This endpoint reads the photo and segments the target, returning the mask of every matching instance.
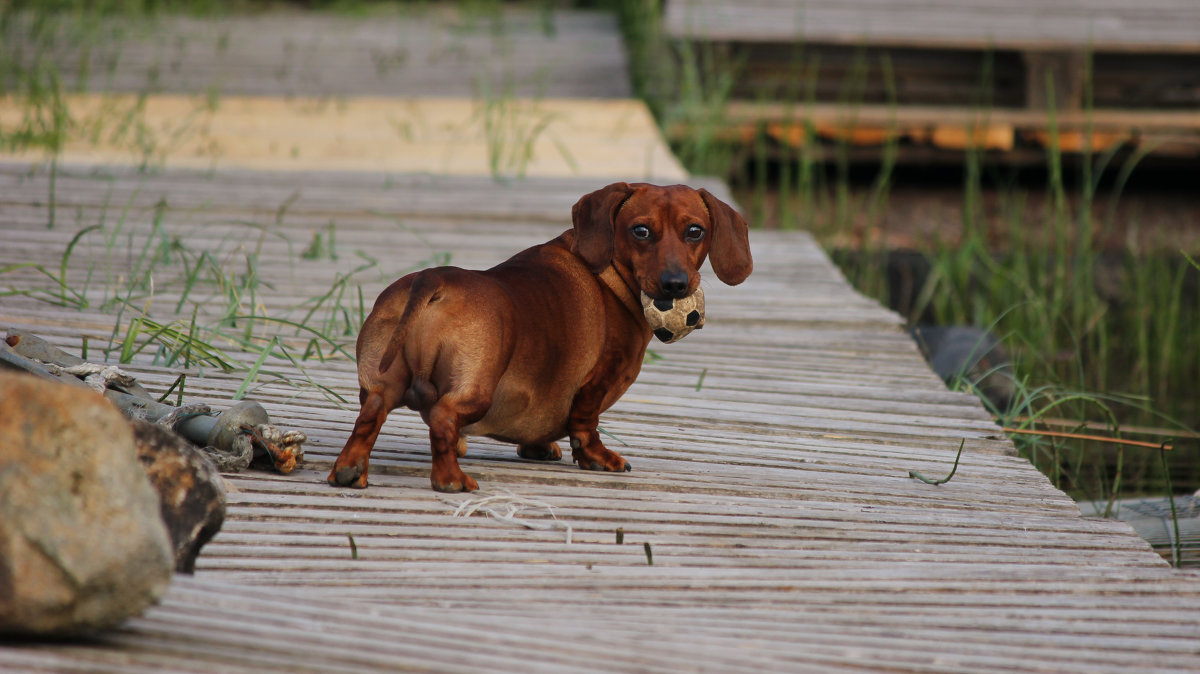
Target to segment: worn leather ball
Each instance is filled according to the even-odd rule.
[[[704,326],[704,297],[702,289],[698,287],[696,291],[687,297],[677,299],[656,300],[642,293],[641,301],[646,319],[656,338],[665,343],[672,343],[681,339],[694,330]]]

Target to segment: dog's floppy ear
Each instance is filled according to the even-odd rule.
[[[585,260],[592,272],[599,273],[611,263],[613,254],[614,218],[619,207],[633,191],[627,183],[618,182],[583,196],[577,201],[572,210],[573,225],[576,241],[576,252]]]
[[[753,264],[749,246],[747,225],[743,217],[731,207],[702,188],[697,191],[706,205],[710,216],[712,229],[709,258],[714,271],[720,280],[728,285],[736,285],[744,281],[752,272]]]

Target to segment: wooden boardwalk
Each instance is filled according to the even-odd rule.
[[[52,70],[62,84],[66,123],[59,157],[61,161],[205,169],[236,167],[275,170],[341,170],[454,175],[618,177],[678,182],[687,174],[666,146],[647,107],[632,96],[625,50],[612,14],[593,11],[459,11],[432,5],[378,12],[370,16],[278,12],[210,18],[159,17],[152,20],[59,20],[57,32],[36,33],[28,16],[0,29],[0,56],[34,70]],[[21,105],[22,81],[0,82],[13,95],[0,99],[0,128],[12,135],[39,134],[57,127],[50,106],[44,102],[31,113]],[[36,148],[18,156],[36,160],[44,155]]]
[[[1200,53],[1200,6],[1188,0],[1145,0],[1135,3],[1118,0],[1068,0],[1049,3],[1038,0],[811,0],[803,3],[790,0],[668,0],[665,21],[669,33],[726,41],[794,41],[798,39],[811,42],[967,49],[1007,49],[1053,51],[1084,49],[1103,51]]]
[[[477,495],[445,496],[429,491],[426,431],[414,414],[396,413],[379,439],[368,491],[330,489],[323,477],[349,431],[355,410],[324,395],[310,381],[353,400],[355,368],[346,358],[292,363],[270,358],[250,392],[280,425],[309,433],[307,465],[288,477],[256,472],[230,475],[230,518],[200,558],[195,578],[179,578],[163,604],[115,632],[82,645],[10,645],[0,650],[0,666],[30,670],[169,670],[702,671],[874,669],[909,671],[1188,671],[1200,667],[1200,576],[1172,571],[1124,523],[1083,519],[1074,504],[1012,450],[970,395],[948,392],[929,370],[894,315],[852,291],[808,235],[754,231],[755,274],[742,287],[726,288],[708,276],[709,325],[678,344],[653,348],[660,357],[602,422],[635,471],[615,476],[519,460],[510,446],[477,441],[462,464],[484,487]],[[324,303],[310,322],[354,310],[359,285],[367,302],[394,276],[439,257],[469,267],[486,266],[566,228],[570,203],[599,183],[575,179],[514,181],[423,176],[382,183],[378,176],[341,173],[59,171],[55,228],[46,229],[49,175],[9,164],[0,174],[0,265],[34,261],[56,271],[67,243],[84,224],[103,222],[106,231],[83,235],[67,267],[70,287],[86,291],[92,308],[69,311],[20,295],[0,301],[0,324],[35,331],[76,353],[86,335],[92,359],[112,340],[114,315],[96,307],[129,287],[145,245],[167,240],[185,258],[206,250],[235,276],[251,259],[260,287],[240,300],[239,313],[299,321],[337,280],[371,259],[378,264],[351,276],[349,301]],[[170,254],[154,271],[153,291],[135,290],[129,304],[163,321],[173,316],[213,327],[230,305],[216,281],[200,284],[176,314],[188,266]],[[192,367],[185,397],[217,403],[234,395],[246,373]],[[526,499],[514,523],[487,516],[454,517],[455,508],[482,495]],[[155,365],[148,348],[128,367],[156,391],[166,390],[180,368]],[[937,488],[908,478],[910,468],[935,476],[948,472],[960,439],[967,447],[955,479]],[[251,331],[258,340],[277,333],[300,354],[307,335],[262,320]],[[306,260],[300,253],[332,225],[337,259]],[[48,287],[45,278],[27,269],[0,276],[4,288]],[[229,356],[248,367],[258,356],[217,340]]]
[[[330,97],[391,96],[471,97],[483,94],[529,97],[624,98],[632,96],[624,48],[612,14],[586,11],[564,12],[525,10],[463,12],[420,3],[364,17],[323,13],[273,12],[259,15],[206,18],[159,17],[152,20],[125,19],[64,21],[49,43],[32,40],[33,28],[15,24],[9,47],[26,63],[53,63],[67,91],[98,91],[196,94],[226,96],[305,96],[317,93]]]
[[[332,489],[323,478],[351,428],[357,389],[354,364],[337,350],[351,346],[363,311],[391,279],[434,262],[481,268],[565,230],[576,198],[626,174],[493,179],[487,172],[394,174],[364,166],[336,172],[296,166],[251,169],[230,159],[198,171],[167,158],[143,170],[60,162],[53,172],[24,158],[0,163],[0,293],[0,324],[43,335],[69,352],[116,360],[135,316],[197,329],[239,367],[227,373],[210,364],[167,364],[156,343],[138,351],[126,367],[157,393],[186,371],[185,399],[220,405],[245,386],[279,425],[308,433],[306,465],[288,477],[253,471],[229,476],[229,517],[190,577],[177,577],[163,603],[117,630],[77,643],[0,644],[0,670],[53,672],[270,671],[624,672],[901,671],[1195,671],[1200,668],[1200,573],[1172,571],[1125,523],[1081,518],[1075,505],[1019,457],[970,395],[948,391],[926,365],[896,315],[854,292],[810,237],[802,233],[752,232],[756,271],[744,285],[729,289],[707,274],[708,325],[678,344],[651,346],[657,357],[601,423],[634,470],[620,476],[520,460],[510,446],[477,440],[461,464],[484,487],[477,495],[442,495],[429,490],[427,430],[412,413],[395,413],[379,438],[367,491]],[[949,471],[960,441],[967,447],[953,481],[934,487],[908,478],[909,469],[940,477]],[[295,360],[270,357],[247,384],[257,350],[277,336]],[[498,516],[519,505],[512,519],[454,513],[488,496]],[[324,96],[318,86],[295,94]],[[409,90],[363,94],[421,95]]]

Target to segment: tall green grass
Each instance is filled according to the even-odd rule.
[[[148,210],[107,201],[97,211],[83,212],[69,226],[78,227],[56,264],[20,263],[0,267],[0,296],[26,296],[69,310],[86,310],[111,316],[113,324],[106,340],[91,340],[90,350],[107,361],[240,373],[246,378],[239,390],[241,396],[266,382],[282,383],[301,391],[312,390],[341,405],[348,401],[307,373],[306,363],[354,359],[354,342],[370,308],[362,291],[363,283],[380,284],[392,279],[369,254],[357,249],[346,250],[337,243],[338,224],[332,221],[318,233],[285,222],[290,198],[266,219],[210,222],[199,228],[185,226],[193,216],[188,209],[174,209],[164,199]],[[270,238],[284,243],[292,264],[301,270],[318,256],[343,262],[324,289],[285,305],[268,301],[276,295],[272,280],[262,276],[259,269],[264,244]],[[430,247],[429,256],[409,269],[449,263],[448,254]],[[218,228],[226,232],[220,237],[212,233]],[[416,236],[416,245],[429,244]]]

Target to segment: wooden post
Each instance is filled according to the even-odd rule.
[[[1078,51],[1028,51],[1022,53],[1026,69],[1026,107],[1033,109],[1048,109],[1050,101],[1048,97],[1047,77],[1052,77],[1054,109],[1059,110],[1078,110],[1083,108],[1084,80],[1087,57],[1086,53]]]

